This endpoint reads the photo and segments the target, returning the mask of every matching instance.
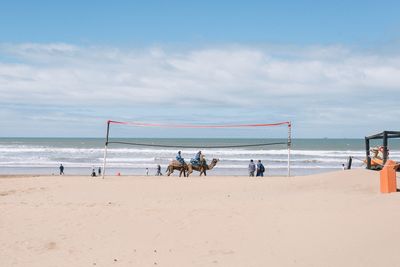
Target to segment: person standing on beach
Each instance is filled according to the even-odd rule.
[[[101,167],[99,167],[98,170],[98,176],[101,176]]]
[[[248,167],[249,175],[249,177],[254,177],[254,172],[255,174],[256,167],[252,159],[251,159]]]
[[[157,171],[156,176],[162,176],[161,170],[161,166],[159,165],[157,165]]]
[[[146,176],[150,175],[149,174],[149,170],[150,169],[146,168]]]
[[[258,160],[257,167],[257,172],[256,176],[258,177],[258,176],[262,177],[264,176],[263,173],[265,172],[265,168],[263,164],[262,165],[261,160]]]
[[[59,168],[60,172],[60,175],[64,175],[64,167],[61,163]]]

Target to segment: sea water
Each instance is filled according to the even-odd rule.
[[[213,170],[208,171],[208,175],[247,175],[247,167],[250,159],[261,160],[266,167],[267,175],[286,175],[288,152],[286,145],[278,145],[229,148],[203,148],[215,146],[228,146],[282,142],[286,142],[286,139],[193,139],[186,138],[178,139],[140,138],[111,139],[110,141],[120,141],[129,143],[157,145],[153,146],[117,144],[109,144],[107,158],[107,174],[112,175],[119,173],[123,175],[144,175],[148,167],[150,175],[155,175],[158,163],[164,173],[168,164],[175,157],[178,150],[182,150],[182,155],[188,162],[200,148],[208,161],[216,158],[220,160]],[[58,174],[58,165],[63,164],[65,174],[90,175],[93,168],[97,169],[103,166],[104,149],[105,141],[101,138],[0,138],[0,174],[40,174],[47,175]],[[340,170],[350,156],[354,157],[352,168],[364,168],[365,150],[363,139],[293,139],[291,150],[291,175],[301,175]],[[400,161],[400,140],[389,140],[390,158]],[[169,148],[156,147],[162,145],[177,146]],[[375,141],[374,145],[381,145],[380,141]],[[184,148],[190,146],[194,148]]]

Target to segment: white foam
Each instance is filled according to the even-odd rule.
[[[0,166],[5,167],[29,167],[57,168],[61,162],[64,166],[80,168],[89,168],[102,165],[104,149],[99,147],[93,148],[60,147],[48,146],[40,146],[16,144],[9,145],[0,145]],[[282,169],[286,168],[287,154],[287,149],[238,149],[229,148],[225,149],[202,149],[209,162],[211,158],[219,158],[220,162],[218,163],[217,168],[224,169],[246,169],[250,159],[256,160],[261,159],[270,169]],[[108,157],[108,166],[118,168],[131,168],[135,169],[148,168],[154,168],[156,164],[160,164],[165,167],[175,156],[178,149],[138,148],[139,147],[121,148],[110,147]],[[365,159],[365,151],[361,150],[302,150],[296,149],[291,151],[292,168],[296,169],[338,169],[347,160],[348,156],[354,156],[353,165],[357,167],[361,166],[361,162],[356,159]],[[182,149],[183,156],[188,162],[198,150],[190,149],[186,150]],[[390,151],[390,157],[396,161],[400,161],[400,151]]]

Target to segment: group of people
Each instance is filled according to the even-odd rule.
[[[265,168],[260,159],[257,163],[256,165],[252,159],[251,159],[248,167],[249,175],[250,177],[254,177],[256,173],[256,177],[262,177],[264,176]],[[201,160],[202,152],[200,151],[196,153],[195,157],[190,160],[190,163],[194,165],[199,165],[201,164]],[[176,160],[182,164],[182,165],[186,164],[181,154],[181,151],[178,151],[176,158]]]
[[[102,170],[100,166],[97,170],[97,174],[95,169],[93,166],[91,174],[92,177],[101,176]],[[64,168],[63,164],[60,164],[59,169],[59,173],[60,175],[64,175]]]
[[[249,176],[252,177],[256,176],[257,177],[261,176],[262,177],[264,176],[265,168],[260,159],[257,163],[256,165],[252,159],[251,158],[248,168]],[[191,164],[196,165],[200,165],[203,163],[201,162],[202,152],[198,151],[194,157],[190,161]],[[183,165],[187,164],[181,154],[181,150],[180,152],[179,150],[176,156],[176,160],[182,164]],[[96,171],[93,167],[91,175],[92,177],[101,176],[101,167],[99,167],[96,175]],[[160,165],[157,165],[157,171],[156,176],[162,176],[161,167]],[[64,175],[64,167],[61,163],[59,167],[60,173],[60,175]],[[146,174],[148,177],[149,173],[149,172],[148,168],[146,168]]]
[[[91,175],[92,177],[96,177],[96,172],[95,168],[92,168],[92,172]],[[101,176],[101,167],[99,167],[97,171],[98,172],[98,176]]]
[[[158,163],[157,167],[157,171],[156,176],[162,176],[163,175],[161,171],[161,167]],[[146,170],[146,176],[149,176],[149,168],[146,168],[145,172]]]
[[[191,159],[190,162],[192,165],[200,165],[202,164],[201,160],[202,156],[202,152],[200,151],[198,151],[194,157],[194,158]],[[182,164],[180,165],[185,165],[186,163],[184,159],[181,154],[181,150],[180,152],[179,150],[176,156],[176,160]]]
[[[265,168],[261,161],[262,160],[258,160],[257,164],[256,165],[252,159],[251,159],[248,167],[249,175],[250,177],[254,177],[255,172],[257,177],[262,177],[264,176]]]

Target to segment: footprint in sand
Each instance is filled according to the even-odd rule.
[[[49,242],[45,244],[45,248],[48,250],[53,250],[57,248],[57,246],[55,242]]]
[[[0,192],[0,196],[5,196],[16,193],[16,191],[14,190],[8,190],[10,191],[6,191]]]

